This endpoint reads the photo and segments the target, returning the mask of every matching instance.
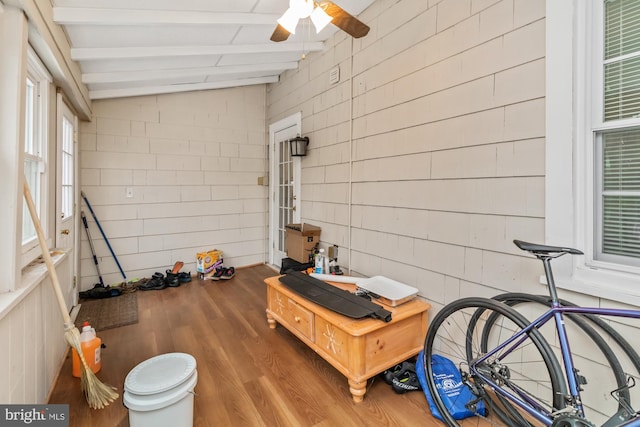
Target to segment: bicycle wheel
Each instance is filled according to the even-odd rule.
[[[566,386],[560,365],[549,345],[537,330],[533,329],[522,337],[518,345],[509,352],[502,350],[476,366],[475,372],[469,365],[487,353],[482,347],[492,349],[504,342],[529,324],[525,317],[509,306],[495,300],[483,298],[464,298],[447,305],[435,316],[428,329],[424,349],[424,365],[429,392],[445,423],[450,426],[466,425],[495,425],[506,426],[539,425],[539,422],[491,389],[481,377],[489,378],[509,394],[529,403],[550,419],[552,413],[565,407]],[[445,390],[438,392],[438,384],[432,361],[440,356],[449,359],[458,369],[463,382],[471,391],[473,397],[470,401],[458,402],[455,393],[448,395]],[[456,420],[453,407],[465,407],[476,416],[462,421]],[[488,411],[481,410],[484,405]]]

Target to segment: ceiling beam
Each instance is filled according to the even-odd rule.
[[[177,69],[155,70],[121,71],[113,72],[87,73],[82,75],[82,81],[86,84],[113,83],[131,82],[146,81],[164,79],[179,79],[183,77],[206,76],[220,76],[224,75],[264,71],[271,73],[298,68],[298,62],[282,62],[280,63],[274,63],[228,66],[219,66]]]
[[[305,52],[320,51],[324,49],[324,42],[313,42],[309,43],[280,43],[236,45],[190,46],[131,47],[105,48],[71,48],[71,58],[76,61],[108,59],[177,57],[186,56],[217,55],[247,54],[268,53],[301,52]]]
[[[112,26],[135,25],[209,25],[213,24],[220,25],[266,25],[275,26],[276,20],[281,16],[274,14],[245,13],[190,11],[179,10],[127,9],[82,8],[66,7],[54,7],[54,22],[63,25],[97,25]]]
[[[266,77],[242,79],[205,83],[187,84],[169,85],[129,88],[125,89],[111,89],[90,91],[89,93],[91,100],[99,99],[151,95],[169,93],[216,89],[271,83],[279,82],[279,76]]]

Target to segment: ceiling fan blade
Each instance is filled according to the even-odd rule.
[[[279,24],[278,23],[273,33],[270,38],[271,41],[278,42],[285,41],[289,37],[290,33],[283,27]]]
[[[332,2],[324,2],[319,4],[332,19],[331,23],[341,29],[355,38],[359,38],[368,34],[370,27],[365,24]]]

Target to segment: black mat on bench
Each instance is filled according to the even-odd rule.
[[[279,278],[280,282],[295,292],[315,303],[336,312],[349,317],[358,319],[368,317],[384,320],[386,322],[391,321],[392,313],[378,305],[344,290],[335,287],[315,278],[299,272],[293,271]]]

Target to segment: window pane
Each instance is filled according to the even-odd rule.
[[[603,253],[613,255],[617,255],[631,257],[640,259],[640,196],[603,196],[604,212],[603,237]]]
[[[39,187],[40,189],[39,181],[40,177],[39,170],[39,163],[30,159],[26,159],[24,164],[25,170],[25,177],[29,186],[32,197],[36,206],[36,210],[39,211]],[[22,245],[34,239],[36,236],[35,228],[28,209],[26,202],[23,202],[23,215],[22,238]]]
[[[604,180],[603,187],[604,191],[640,191],[640,129],[634,129],[608,133],[603,135]]]
[[[634,117],[640,117],[640,57],[629,58],[605,65],[604,112],[604,121],[616,120]]]
[[[630,130],[616,131],[602,134],[602,164],[600,217],[602,222],[601,241],[601,248],[602,254],[629,257],[640,260],[640,128]],[[628,263],[621,259],[617,262]]]
[[[605,2],[605,22],[604,43],[605,47],[604,58],[604,108],[603,117],[605,121],[617,120],[636,117],[640,117],[640,0],[614,0]]]
[[[605,1],[605,59],[609,59],[636,52],[640,50],[640,1],[636,0],[613,0],[609,1]]]
[[[25,153],[32,155],[37,155],[37,150],[35,144],[34,135],[35,119],[34,121],[35,84],[27,77],[26,87],[25,118]]]

